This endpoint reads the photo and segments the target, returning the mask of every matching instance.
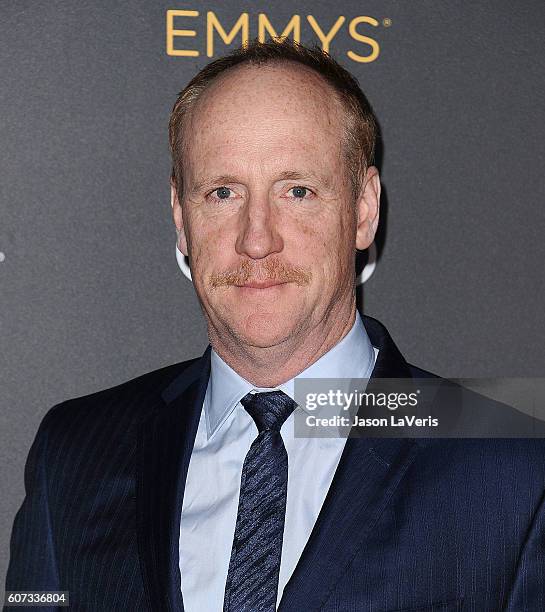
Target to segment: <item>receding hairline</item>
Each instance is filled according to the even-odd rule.
[[[312,78],[317,85],[325,91],[332,113],[336,103],[340,103],[340,113],[336,118],[341,124],[342,134],[339,140],[355,195],[359,194],[364,178],[366,169],[373,164],[378,127],[373,110],[356,77],[344,68],[333,58],[317,46],[308,47],[288,40],[261,42],[256,39],[249,44],[211,62],[198,72],[179,94],[171,113],[169,121],[169,142],[173,161],[171,177],[179,191],[184,191],[183,170],[184,148],[191,136],[187,131],[188,121],[200,105],[201,97],[222,78],[236,69],[255,67],[278,67],[286,69],[301,70]],[[330,96],[332,90],[336,95]]]
[[[202,93],[226,76],[238,72],[245,72],[253,70],[284,70],[292,72],[301,72],[305,73],[313,78],[331,92],[338,93],[332,84],[315,68],[291,58],[274,57],[259,61],[252,59],[236,64],[225,69],[210,80],[205,87]]]
[[[349,129],[349,124],[353,119],[352,114],[342,98],[340,93],[322,74],[312,67],[290,58],[268,58],[264,60],[249,60],[236,64],[225,69],[210,80],[200,89],[195,97],[186,109],[183,120],[180,126],[182,133],[182,138],[187,148],[195,136],[185,137],[195,133],[191,128],[195,119],[206,100],[207,95],[224,80],[237,74],[255,70],[264,69],[302,73],[311,78],[317,86],[321,88],[329,104],[328,113],[335,113],[342,131],[341,144],[344,148],[349,145],[344,141]]]
[[[255,70],[270,70],[285,71],[295,73],[303,73],[314,81],[314,83],[320,87],[326,95],[328,102],[333,101],[335,110],[339,112],[341,116],[348,116],[350,113],[343,101],[340,94],[330,82],[321,74],[316,69],[291,59],[277,58],[273,58],[264,62],[249,61],[237,64],[226,69],[214,77],[199,91],[197,96],[187,109],[186,115],[184,118],[184,123],[189,124],[191,119],[202,104],[212,89],[228,78],[240,73],[249,72]]]

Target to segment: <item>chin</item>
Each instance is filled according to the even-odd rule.
[[[291,322],[284,317],[279,317],[278,313],[264,314],[259,314],[255,313],[248,316],[245,320],[234,327],[236,334],[244,344],[261,348],[265,348],[279,345],[287,339],[294,335],[295,327],[295,321]]]

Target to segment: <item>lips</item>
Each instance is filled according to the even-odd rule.
[[[267,281],[255,281],[246,283],[242,285],[236,285],[239,287],[243,288],[264,289],[275,286],[286,284],[287,283],[283,282],[269,280]]]

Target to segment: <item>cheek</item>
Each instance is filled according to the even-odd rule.
[[[345,246],[350,240],[348,228],[338,219],[324,219],[318,226],[310,225],[301,225],[298,229],[298,235],[293,238],[302,256],[310,263],[318,264],[336,267],[346,256],[346,250]]]
[[[315,267],[323,257],[324,252],[327,247],[328,240],[323,230],[321,231],[313,224],[299,222],[292,231],[285,231],[284,236],[285,244],[290,246],[286,249],[288,259],[291,263]]]
[[[217,262],[221,261],[227,251],[226,246],[226,235],[220,230],[211,230],[203,224],[196,227],[192,233],[191,248],[192,255],[195,263],[200,268],[209,269],[217,267]]]

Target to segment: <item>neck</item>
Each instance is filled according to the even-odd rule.
[[[345,337],[353,326],[356,314],[355,298],[343,309],[328,313],[314,328],[301,330],[277,345],[263,348],[225,340],[209,325],[209,338],[212,346],[219,356],[234,370],[241,376],[257,387],[275,387],[295,377],[326,353]]]

